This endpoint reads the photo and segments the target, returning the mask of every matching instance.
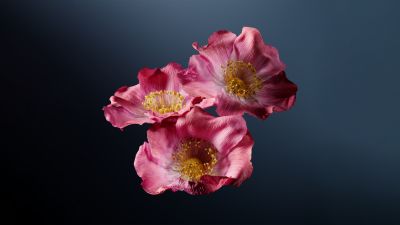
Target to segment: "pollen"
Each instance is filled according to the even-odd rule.
[[[238,97],[243,98],[249,98],[255,95],[256,91],[262,88],[262,82],[260,78],[256,74],[256,70],[252,64],[242,61],[228,61],[227,67],[223,67],[224,71],[224,79],[226,87],[226,91]]]
[[[217,150],[212,144],[207,141],[201,139],[195,138],[189,138],[184,140],[178,145],[176,153],[172,157],[175,163],[175,170],[181,174],[181,178],[189,181],[196,182],[200,181],[202,176],[211,174],[217,162]]]
[[[183,104],[184,96],[183,96],[178,92],[171,90],[161,90],[159,91],[150,92],[150,93],[146,95],[144,101],[142,102],[143,106],[146,110],[150,110],[156,113],[163,114],[174,112],[177,112],[182,108]]]

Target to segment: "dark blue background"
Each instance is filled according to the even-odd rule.
[[[121,224],[135,223],[148,224],[233,224],[400,224],[400,198],[399,89],[400,15],[398,11],[400,4],[394,1],[182,1],[17,1],[3,2],[1,6],[4,36],[2,53],[8,72],[1,74],[11,85],[3,99],[9,117],[4,121],[18,138],[9,149],[16,155],[16,170],[9,171],[17,186],[11,192],[15,197],[17,220],[56,224],[60,223]],[[278,48],[282,59],[287,65],[287,76],[299,86],[297,103],[293,109],[285,113],[275,114],[265,122],[246,116],[249,128],[255,139],[253,154],[254,174],[240,188],[226,187],[212,195],[198,196],[168,192],[158,196],[150,196],[141,189],[140,181],[131,165],[138,146],[146,140],[145,133],[148,126],[132,126],[122,132],[110,126],[104,119],[101,108],[108,103],[108,97],[121,85],[135,85],[137,71],[143,67],[160,67],[173,60],[186,66],[189,55],[196,54],[190,44],[195,41],[205,44],[209,34],[224,28],[240,34],[242,26],[253,26],[261,31],[266,42]]]

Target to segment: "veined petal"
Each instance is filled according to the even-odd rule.
[[[211,76],[214,76],[217,80],[222,80],[223,72],[223,68],[222,67],[226,65],[229,59],[232,52],[234,42],[236,38],[236,34],[226,30],[222,30],[214,33],[210,36],[208,40],[208,44],[202,47],[199,47],[197,42],[193,42],[193,47],[198,50],[200,55],[202,56],[204,60],[208,62],[210,67],[208,68]],[[198,71],[200,73],[202,72]]]
[[[136,155],[134,162],[134,166],[138,176],[142,178],[142,186],[145,191],[150,194],[154,195],[159,194],[163,192],[168,189],[176,190],[180,190],[179,178],[179,174],[177,174],[173,171],[165,168],[159,165],[155,160],[156,159],[149,144],[145,142],[144,144],[140,146],[139,150]]]
[[[160,123],[154,124],[147,132],[147,138],[152,150],[152,154],[154,157],[153,161],[157,162],[161,166],[166,167],[170,166],[171,160],[172,155],[176,149],[176,147],[180,140],[177,134],[175,125],[176,121],[176,118],[169,118],[164,120]]]
[[[114,96],[110,97],[111,104],[107,105],[103,109],[106,120],[110,122],[114,127],[123,128],[131,124],[155,123],[154,121],[148,118],[148,116],[142,106],[141,101],[143,94],[141,90],[140,85],[134,85],[136,86],[128,87],[125,86],[120,88],[115,92]]]
[[[177,73],[182,69],[180,65],[175,63],[171,63],[166,66],[160,69],[156,68],[157,69],[144,68],[140,70],[138,75],[139,83],[145,93],[162,90],[172,90],[176,91],[179,90],[179,82],[177,77]]]
[[[251,161],[251,157],[252,149],[254,142],[250,134],[251,133],[247,133],[239,143],[233,148],[231,150],[225,157],[220,159],[215,169],[217,175],[226,177],[234,179],[233,184],[238,186],[252,174],[253,168]]]
[[[232,55],[232,59],[239,60],[251,63],[257,71],[257,75],[262,78],[275,75],[279,73],[285,69],[285,65],[280,61],[278,51],[273,47],[265,44],[261,35],[258,29],[249,27],[244,27],[241,34],[237,37],[234,43],[234,49]]]
[[[222,155],[226,154],[226,152],[238,143],[243,137],[247,131],[246,123],[244,119],[240,116],[236,116],[214,117],[198,107],[195,107],[183,117],[178,118],[176,125],[177,132],[180,137],[194,137],[203,139],[211,142]]]
[[[216,96],[221,90],[223,85],[223,81],[218,77],[214,76],[214,70],[212,66],[209,62],[204,56],[198,55],[194,55],[190,57],[189,64],[189,69],[185,70],[178,74],[178,76],[181,81],[184,90],[188,93],[193,96],[197,96],[211,98]]]
[[[282,72],[277,75],[270,78],[264,81],[263,88],[257,93],[256,97],[257,101],[267,109],[268,113],[284,111],[287,110],[293,106],[296,98],[297,86],[293,83],[287,79],[285,72]]]
[[[241,115],[245,112],[245,108],[243,104],[243,101],[240,101],[240,99],[230,96],[224,93],[221,93],[216,99],[216,107],[217,105],[216,111],[220,116],[237,115]]]
[[[193,195],[199,195],[208,194],[216,191],[222,187],[226,185],[231,185],[234,181],[235,180],[227,177],[215,176],[213,176],[206,175],[202,177],[200,182],[195,183],[193,182],[189,182],[185,189],[186,192]]]

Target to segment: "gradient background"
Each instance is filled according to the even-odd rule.
[[[400,187],[399,100],[400,4],[395,1],[288,1],[84,1],[80,0],[50,1],[1,2],[2,30],[2,57],[7,69],[2,75],[7,81],[3,103],[7,117],[3,122],[18,138],[8,149],[15,157],[16,168],[6,170],[16,185],[9,193],[14,196],[17,220],[56,224],[136,224],[215,224],[400,224]],[[211,195],[199,196],[168,192],[158,196],[150,196],[141,189],[140,181],[131,165],[138,147],[146,140],[145,133],[148,126],[131,126],[121,133],[105,121],[101,108],[108,103],[108,98],[119,86],[135,84],[137,71],[142,67],[158,67],[174,61],[186,66],[188,57],[196,52],[190,47],[193,40],[205,44],[209,35],[218,29],[228,29],[238,34],[243,26],[254,26],[261,31],[266,42],[278,48],[282,59],[287,65],[287,76],[299,86],[297,103],[292,110],[271,116],[266,122],[245,116],[255,140],[253,155],[254,173],[240,188],[226,187]]]

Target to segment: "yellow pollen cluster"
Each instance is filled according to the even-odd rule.
[[[256,70],[252,64],[241,61],[229,61],[226,67],[224,67],[224,79],[226,86],[226,90],[230,93],[242,98],[249,98],[255,94],[257,90],[261,89],[262,85],[262,81],[256,74]]]
[[[181,175],[183,179],[195,182],[199,182],[202,176],[210,174],[217,162],[217,152],[215,148],[212,144],[207,141],[201,139],[195,138],[189,138],[182,141],[178,147],[177,151],[172,157],[176,164],[176,169]]]
[[[145,96],[145,98],[143,102],[142,103],[144,107],[146,110],[150,110],[157,113],[162,114],[173,112],[177,112],[182,108],[184,97],[178,92],[170,90],[160,90],[162,91],[157,91],[151,92]]]

